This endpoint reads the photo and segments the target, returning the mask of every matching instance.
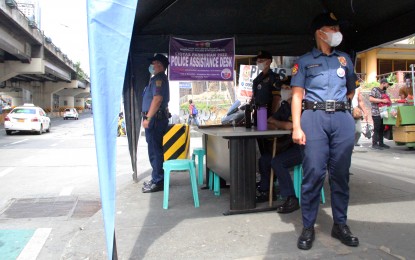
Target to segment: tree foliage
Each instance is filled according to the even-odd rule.
[[[77,78],[79,80],[89,80],[89,76],[85,73],[81,67],[81,63],[79,61],[75,63],[74,66],[76,70]]]

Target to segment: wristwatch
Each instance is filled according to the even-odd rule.
[[[143,116],[143,119],[149,121],[151,120],[151,117],[145,116]]]

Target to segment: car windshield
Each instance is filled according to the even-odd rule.
[[[18,114],[36,114],[36,109],[22,108],[18,108],[14,109],[11,113]]]

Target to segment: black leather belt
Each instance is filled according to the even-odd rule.
[[[351,108],[349,102],[330,100],[324,101],[326,102],[308,101],[304,100],[302,104],[303,104],[303,110],[323,110],[327,112],[341,111],[350,110]]]

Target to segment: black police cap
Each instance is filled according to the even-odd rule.
[[[334,15],[333,13],[323,13],[318,15],[313,19],[313,20],[311,24],[311,32],[313,33],[324,26],[334,26],[339,25],[339,23],[337,19]]]
[[[259,52],[256,58],[257,59],[271,59],[272,61],[272,56],[270,52],[262,50],[260,51]]]
[[[162,63],[165,69],[169,65],[169,61],[168,61],[167,57],[162,54],[159,54],[159,53],[154,56],[155,57],[149,58],[149,61],[158,61]]]

